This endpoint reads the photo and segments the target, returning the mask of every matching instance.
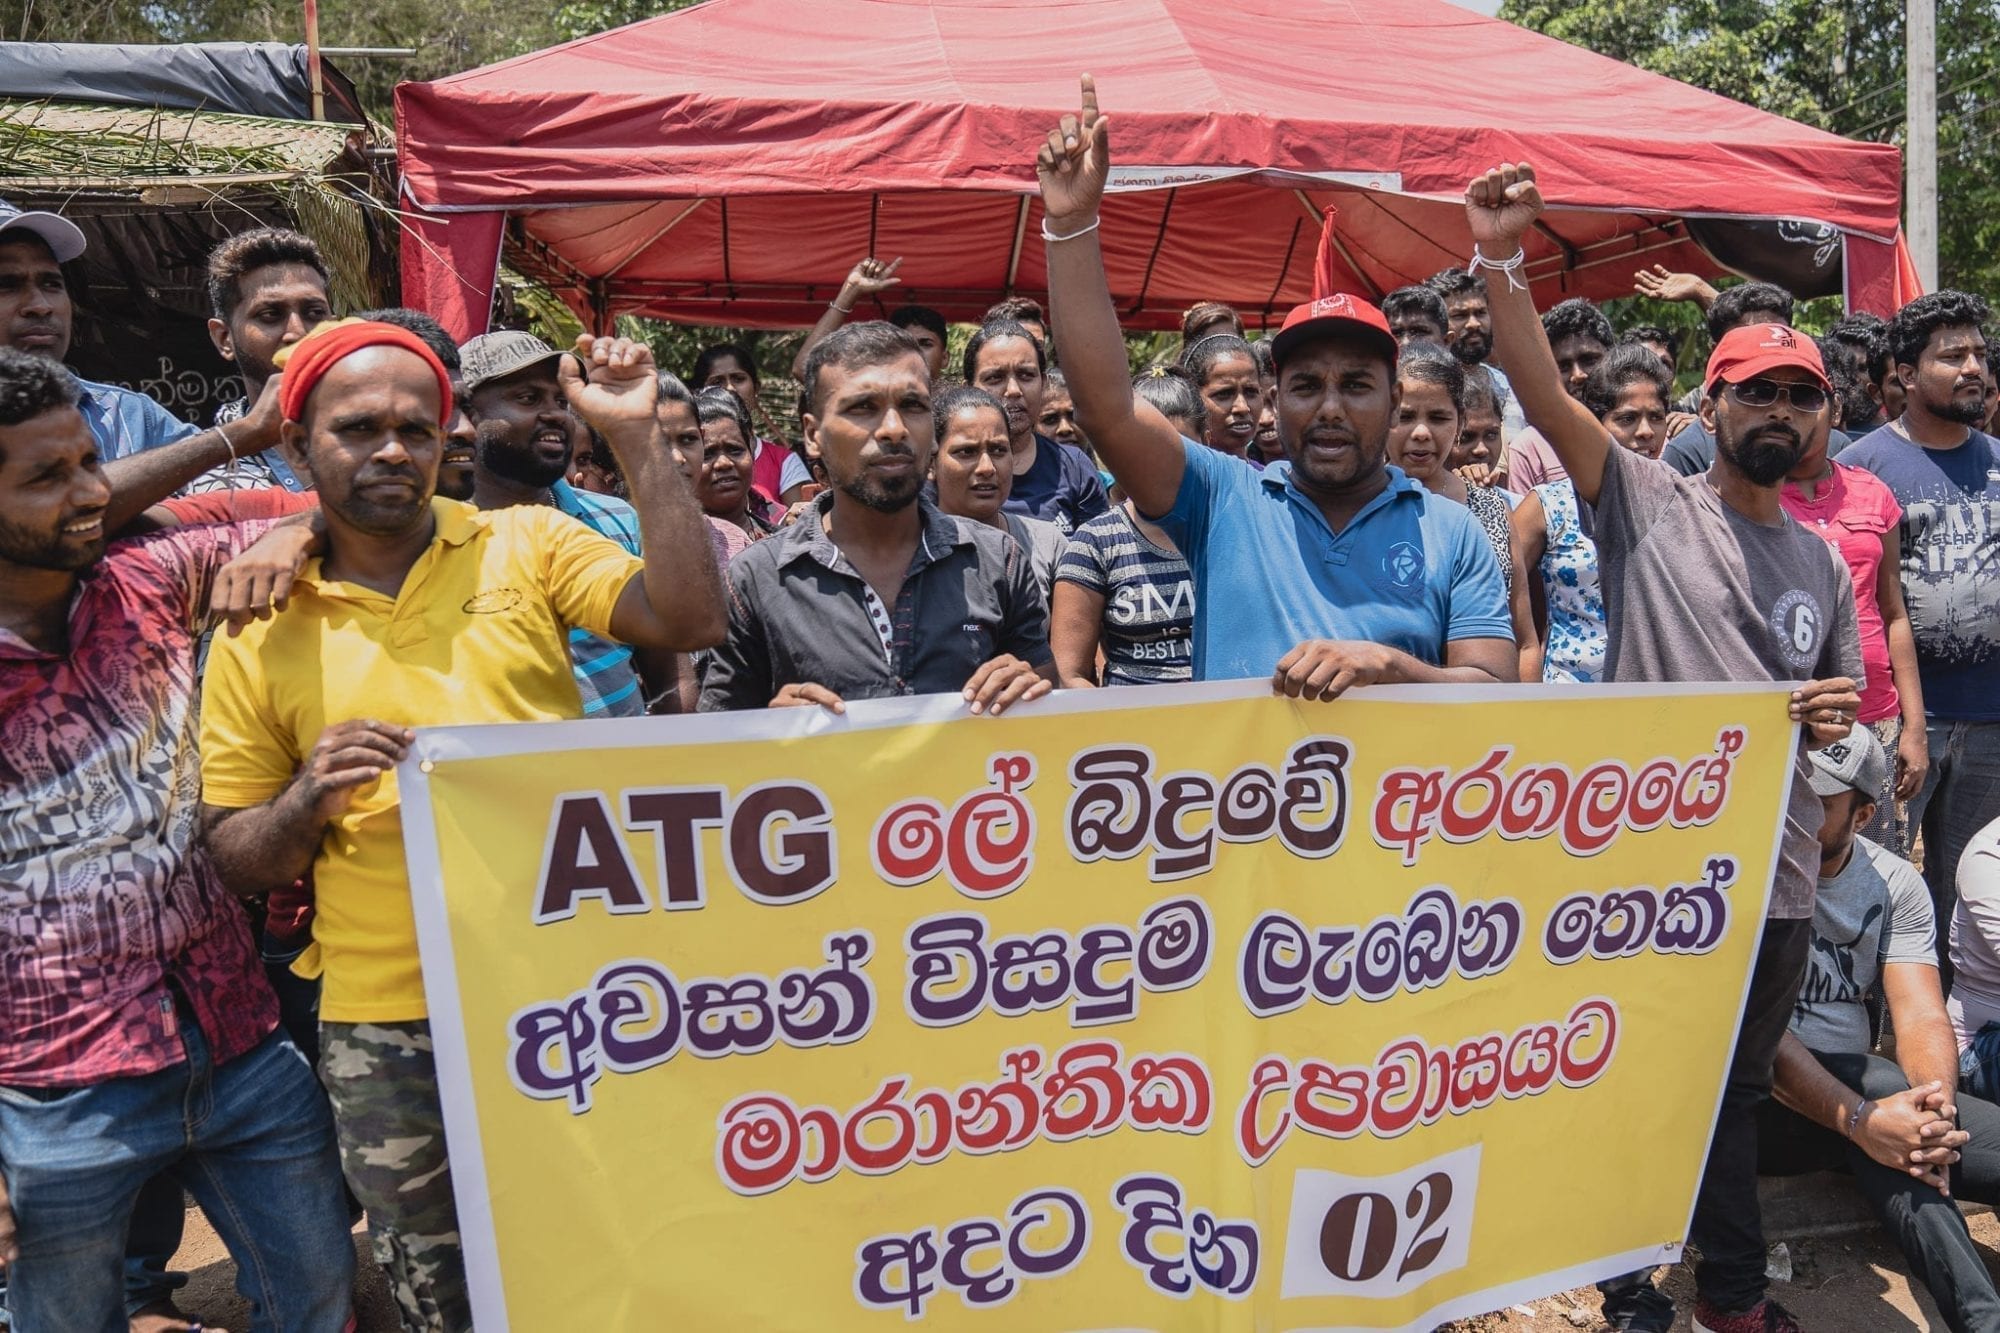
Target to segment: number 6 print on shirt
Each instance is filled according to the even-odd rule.
[[[1768,620],[1777,637],[1781,656],[1795,669],[1809,672],[1816,666],[1826,617],[1815,598],[1807,591],[1795,589],[1778,598]]]
[[[1340,1296],[1381,1298],[1401,1295],[1467,1263],[1482,1146],[1475,1144],[1387,1176],[1359,1177],[1308,1168],[1296,1171],[1284,1248],[1282,1297]]]

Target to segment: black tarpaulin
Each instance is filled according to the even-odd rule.
[[[43,99],[224,112],[291,120],[311,120],[311,98],[305,46],[276,43],[214,43],[179,45],[143,45],[0,42],[0,99]],[[360,101],[350,80],[322,60],[326,120],[364,124]]]

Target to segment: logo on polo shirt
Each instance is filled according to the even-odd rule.
[[[1816,664],[1826,625],[1825,615],[1817,600],[1809,591],[1794,589],[1781,596],[1774,605],[1768,621],[1776,636],[1781,657],[1794,669],[1809,670]]]
[[[1425,558],[1422,548],[1416,543],[1401,541],[1392,546],[1382,558],[1382,572],[1394,588],[1404,591],[1415,589],[1422,583],[1425,572]]]
[[[490,590],[474,595],[463,604],[462,611],[468,614],[494,614],[511,610],[520,605],[524,597],[520,590],[509,587]]]

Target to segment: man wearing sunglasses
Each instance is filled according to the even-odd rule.
[[[1469,185],[1465,203],[1479,263],[1508,278],[1488,283],[1495,341],[1529,423],[1542,432],[1569,473],[1579,498],[1595,507],[1596,537],[1609,632],[1606,679],[1613,682],[1806,682],[1791,693],[1790,716],[1804,728],[1765,925],[1695,1210],[1691,1237],[1701,1251],[1694,1327],[1704,1333],[1789,1333],[1798,1323],[1765,1296],[1765,1256],[1756,1188],[1757,1106],[1769,1097],[1774,1059],[1807,969],[1823,816],[1804,753],[1846,737],[1860,706],[1855,678],[1863,676],[1852,580],[1837,554],[1784,513],[1781,484],[1831,426],[1830,390],[1812,339],[1781,324],[1762,324],[1728,331],[1709,362],[1699,413],[1718,443],[1715,462],[1704,474],[1683,477],[1613,443],[1598,419],[1566,392],[1525,283],[1513,277],[1522,260],[1521,238],[1543,209],[1532,167],[1509,165],[1487,172]],[[1620,1330],[1668,1330],[1674,1307],[1644,1272],[1604,1284],[1606,1321]]]

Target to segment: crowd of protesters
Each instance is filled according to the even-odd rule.
[[[183,1330],[169,1268],[191,1194],[229,1247],[259,1328],[336,1332],[352,1324],[350,1227],[362,1213],[408,1331],[471,1327],[393,773],[419,726],[807,706],[943,692],[996,716],[1052,691],[1251,677],[1312,701],[1379,683],[1791,682],[1801,742],[1769,909],[1695,1213],[1697,1328],[1722,1333],[1798,1327],[1767,1295],[1756,1177],[1836,1165],[1850,1171],[1955,1329],[2000,1329],[2000,1299],[1953,1200],[2000,1199],[2000,583],[2000,452],[1981,298],[1948,290],[1808,336],[1783,289],[1642,272],[1641,293],[1701,304],[1715,348],[1694,391],[1674,397],[1675,338],[1569,299],[1538,315],[1516,271],[1541,204],[1530,167],[1500,166],[1468,185],[1469,262],[1381,299],[1334,294],[1295,309],[1268,338],[1215,302],[1189,310],[1177,358],[1133,378],[1095,235],[1111,144],[1090,83],[1039,150],[1050,301],[996,305],[948,367],[949,325],[921,305],[850,323],[856,305],[898,286],[896,262],[860,261],[800,350],[797,431],[766,412],[754,353],[722,343],[677,379],[632,340],[585,336],[563,350],[516,330],[454,343],[431,318],[395,308],[335,318],[326,261],[309,238],[273,228],[232,236],[209,256],[210,333],[244,389],[199,430],[139,394],[65,371],[73,313],[62,270],[86,242],[61,216],[0,208],[0,1238],[4,1319],[19,1333]],[[1648,1272],[1602,1284],[1612,1328],[1664,1331],[1675,1312]]]

